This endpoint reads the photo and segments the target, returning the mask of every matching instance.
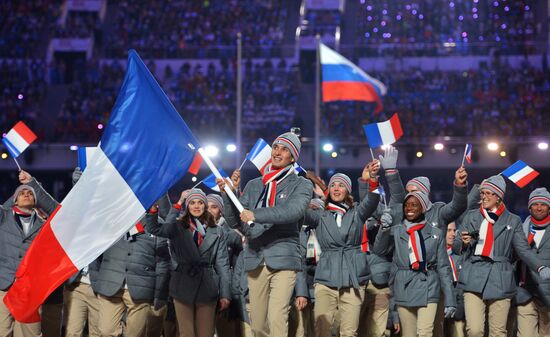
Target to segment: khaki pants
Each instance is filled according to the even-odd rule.
[[[61,337],[61,326],[62,320],[63,302],[58,304],[43,304],[41,309],[41,323],[42,333],[43,337]]]
[[[252,331],[249,323],[245,322],[246,321],[241,321],[240,324],[241,330],[240,328],[241,336],[244,337],[253,337]],[[250,304],[246,302],[245,306],[248,316],[249,318],[250,316]]]
[[[445,323],[449,323],[447,327],[446,326],[446,331],[448,332],[446,336],[455,337],[465,337],[466,335],[465,325],[465,321],[461,321],[449,320]]]
[[[178,325],[179,337],[214,337],[214,331],[216,308],[217,303],[199,304],[186,304],[174,299],[174,303]]]
[[[477,294],[469,292],[465,292],[464,295],[466,319],[466,329],[468,337],[483,337],[485,330],[485,320],[486,310],[488,317],[489,337],[504,337],[507,335],[507,331],[506,327],[508,319],[508,313],[510,309],[511,299],[489,300],[484,300]]]
[[[125,330],[125,337],[146,337],[146,324],[150,309],[150,303],[146,301],[134,301],[131,297],[128,289],[121,289],[118,293],[111,297],[107,297],[102,295],[98,295],[99,308],[98,325],[101,336],[120,336],[122,333],[122,318],[125,311],[127,312]]]
[[[517,306],[518,337],[523,337],[550,336],[550,307],[546,306],[535,297],[525,304]]]
[[[64,294],[66,329],[66,337],[82,337],[87,322],[88,325],[88,333],[89,337],[100,337],[98,326],[99,302],[90,285],[83,283],[76,283],[76,284],[65,287]]]
[[[308,303],[308,305],[301,311],[294,305],[291,306],[289,317],[289,337],[312,337],[313,335],[312,303]]]
[[[440,300],[437,307],[436,316],[434,322],[434,329],[433,336],[436,337],[445,337],[444,332],[444,325],[447,323],[444,316],[444,295],[440,293]]]
[[[389,312],[389,307],[390,291],[388,287],[378,289],[370,282],[366,289],[365,300],[362,306],[358,334],[361,337],[384,337],[386,334],[386,330]]]
[[[401,329],[402,337],[429,337],[433,336],[434,321],[435,319],[437,308],[437,303],[429,303],[424,307],[409,307],[397,306],[397,308],[401,324]]]
[[[260,266],[257,268],[248,272],[248,282],[249,288],[251,329],[255,337],[286,337],[288,334],[288,318],[290,307],[290,302],[293,293],[296,280],[297,271],[285,270],[274,270],[265,266]]]
[[[16,322],[8,309],[3,302],[4,296],[8,293],[4,291],[0,291],[0,337],[30,337],[41,336],[41,322],[27,324]]]
[[[153,306],[150,306],[150,309],[146,325],[146,337],[161,337],[167,312],[167,306],[163,307],[156,311]]]
[[[315,322],[315,333],[317,337],[331,336],[331,328],[334,323],[336,313],[340,312],[340,328],[339,333],[341,337],[356,336],[358,330],[362,304],[365,296],[365,286],[358,289],[352,288],[334,289],[318,283],[315,284],[315,306],[314,310]]]

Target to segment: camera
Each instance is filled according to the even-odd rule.
[[[295,134],[296,136],[300,137],[301,135],[301,129],[298,127],[291,127],[290,130],[290,132]]]

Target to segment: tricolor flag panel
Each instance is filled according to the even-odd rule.
[[[338,53],[323,44],[320,44],[320,58],[322,73],[322,90],[323,102],[340,101],[357,101],[376,102],[376,107],[375,112],[381,112],[383,107],[381,97],[387,94],[387,89],[383,83],[367,74],[360,68]]]
[[[2,141],[12,157],[16,158],[32,143],[37,139],[37,137],[24,122],[20,121],[3,137]]]
[[[375,148],[379,147],[383,145],[389,145],[395,142],[403,135],[403,131],[397,113],[396,113],[387,121],[383,122],[364,125],[364,129],[370,148]]]
[[[539,175],[539,173],[522,161],[518,160],[517,162],[512,165],[502,172],[502,174],[515,183],[518,187],[522,188],[529,183]]]
[[[97,148],[98,147],[79,147],[77,151],[78,159],[78,166],[82,172],[83,171],[84,171],[88,163],[93,156]]]
[[[49,294],[73,274],[89,264],[130,230],[154,202],[185,174],[193,159],[198,144],[191,132],[135,51],[131,50],[129,54],[127,72],[108,124],[92,161],[88,162],[86,170],[73,188],[50,217],[24,257],[16,274],[16,279],[3,301],[17,320],[23,322],[37,321],[36,311]]]
[[[297,174],[304,173],[306,172],[304,168],[299,165],[298,163],[294,163],[294,169],[296,173]]]
[[[472,151],[472,144],[466,144],[465,149],[464,157],[466,161],[470,164],[472,163],[472,157],[471,159]]]
[[[258,169],[262,175],[265,168],[271,161],[271,146],[267,144],[267,142],[261,138],[259,138],[247,156],[247,159],[253,163]]]
[[[202,183],[213,191],[220,192],[220,190],[216,182],[216,177],[213,173],[203,179]],[[219,169],[219,171],[222,176],[222,177],[227,178],[229,177],[226,172],[221,169]]]

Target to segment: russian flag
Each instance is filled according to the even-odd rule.
[[[98,147],[78,147],[77,151],[78,159],[78,168],[79,166],[81,171],[84,171],[87,165],[87,164],[93,156],[97,148]]]
[[[518,187],[522,188],[528,184],[540,174],[524,162],[519,160],[512,165],[502,172],[502,174],[515,183]]]
[[[259,138],[253,147],[247,155],[247,159],[253,163],[257,167],[261,174],[263,174],[264,170],[269,163],[271,163],[271,146],[267,144],[267,142],[261,138]]]
[[[320,46],[320,59],[322,71],[322,90],[323,102],[342,101],[357,101],[376,102],[376,107],[375,112],[378,113],[384,109],[380,97],[386,95],[387,89],[385,85],[376,79],[370,76],[360,68],[338,53],[321,43]]]
[[[22,322],[34,322],[38,320],[37,310],[50,293],[69,277],[89,264],[133,227],[151,205],[185,174],[195,155],[195,148],[199,148],[196,139],[135,51],[130,49],[126,75],[109,121],[93,159],[87,163],[86,171],[47,221],[25,255],[16,273],[16,279],[4,298],[4,302],[16,320]]]
[[[220,190],[216,182],[216,177],[213,173],[208,176],[202,180],[202,183],[213,191],[220,192]],[[229,177],[226,172],[221,169],[218,169],[218,170],[223,178],[227,178]]]
[[[403,131],[397,113],[396,113],[387,121],[376,123],[368,124],[363,126],[370,148],[376,148],[385,145],[393,144],[395,142],[403,135]]]
[[[3,137],[2,141],[12,157],[17,158],[27,147],[37,139],[36,135],[24,122],[20,121]]]

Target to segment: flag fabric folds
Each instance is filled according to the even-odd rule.
[[[80,171],[84,171],[87,165],[87,164],[94,154],[97,147],[80,147],[77,149],[78,161],[78,167],[80,167]]]
[[[518,187],[522,188],[528,184],[540,174],[524,162],[519,160],[512,165],[502,172],[502,174],[515,183]]]
[[[387,88],[383,83],[367,74],[360,68],[344,57],[328,47],[321,43],[319,52],[322,74],[322,92],[323,102],[342,101],[359,101],[372,102],[376,103],[375,113],[379,113],[383,108],[381,97],[387,94]]]
[[[220,192],[220,190],[216,182],[216,177],[213,173],[211,174],[202,180],[202,183],[213,191]],[[229,177],[226,172],[221,169],[219,169],[219,171],[223,178],[227,178]]]
[[[368,124],[363,126],[370,148],[375,148],[379,147],[383,145],[389,145],[395,142],[403,135],[403,131],[397,113],[396,113],[387,121],[376,123]]]
[[[130,50],[127,71],[116,102],[96,153],[77,183],[46,222],[24,257],[16,273],[16,280],[3,300],[17,321],[32,322],[37,318],[33,315],[49,294],[73,274],[86,266],[128,232],[154,202],[185,174],[192,162],[198,145],[196,139],[135,51]]]
[[[20,121],[3,137],[2,141],[12,157],[16,158],[31,144],[37,139],[36,135],[24,122]]]

